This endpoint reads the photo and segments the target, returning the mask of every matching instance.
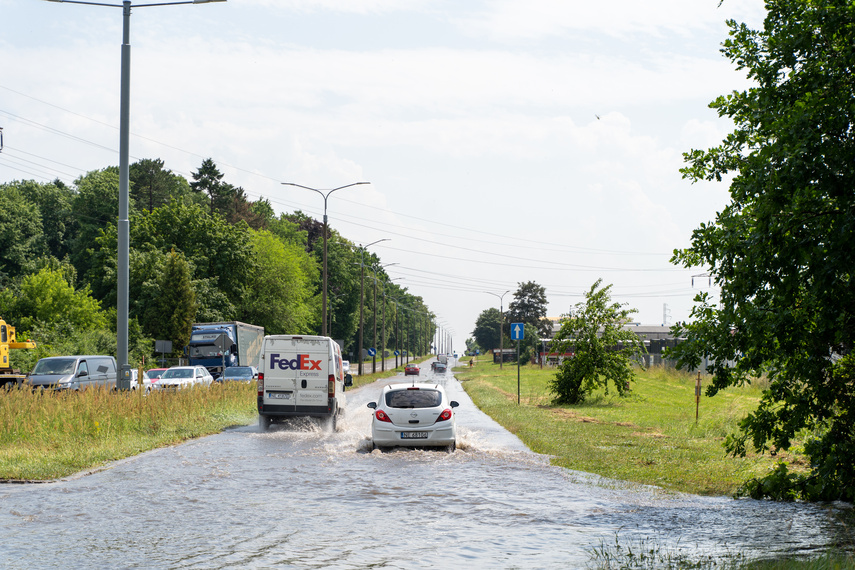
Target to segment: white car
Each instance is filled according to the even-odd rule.
[[[131,390],[135,390],[139,388],[138,374],[139,374],[137,369],[131,369]],[[143,372],[143,388],[146,393],[151,391],[153,382],[146,372]]]
[[[159,390],[175,390],[189,387],[198,384],[209,386],[213,383],[213,377],[204,366],[174,366],[165,371],[155,385]]]
[[[342,368],[345,374],[347,374],[351,373],[350,370],[350,362],[347,360],[342,360]]]
[[[374,410],[372,425],[372,443],[374,449],[386,447],[406,446],[417,447],[443,447],[450,452],[456,450],[456,426],[454,409],[460,405],[455,401],[449,401],[443,387],[437,384],[409,383],[384,385],[378,402],[369,402],[368,407]]]

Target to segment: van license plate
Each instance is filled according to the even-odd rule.
[[[428,432],[401,432],[401,439],[428,439]]]
[[[290,399],[292,395],[291,393],[281,392],[268,392],[268,398],[271,399]]]

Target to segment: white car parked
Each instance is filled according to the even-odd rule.
[[[454,409],[460,405],[455,401],[449,401],[443,387],[437,384],[406,383],[384,385],[378,402],[369,402],[368,407],[374,409],[372,425],[372,443],[374,449],[386,447],[404,446],[421,447],[445,447],[450,453],[456,449],[456,426]]]
[[[189,387],[198,384],[209,386],[213,383],[213,377],[204,366],[176,366],[170,368],[163,374],[155,385],[159,390],[176,390]]]

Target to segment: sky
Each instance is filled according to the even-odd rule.
[[[759,29],[765,14],[762,0],[600,0],[492,0],[232,0],[213,4],[135,7],[130,18],[131,70],[130,159],[161,158],[169,169],[190,179],[205,158],[212,157],[228,182],[243,188],[251,199],[267,198],[278,213],[300,210],[321,221],[325,205],[320,195],[282,182],[326,190],[358,182],[371,182],[333,192],[326,207],[330,225],[353,243],[371,246],[397,284],[423,298],[456,351],[462,350],[480,312],[492,307],[506,310],[520,284],[531,280],[546,288],[550,318],[568,313],[598,279],[611,286],[612,299],[638,311],[632,318],[642,324],[671,324],[689,319],[694,296],[703,290],[715,295],[703,268],[683,268],[669,263],[674,249],[688,247],[693,229],[712,220],[728,202],[727,183],[693,183],[682,178],[683,152],[716,146],[734,126],[707,106],[718,96],[750,87],[747,78],[720,54],[729,18]],[[88,171],[118,164],[122,8],[31,0],[0,0],[0,124],[5,145],[0,153],[0,183],[26,179],[70,183]]]

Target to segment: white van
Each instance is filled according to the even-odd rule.
[[[257,401],[260,427],[265,431],[273,420],[291,417],[320,417],[332,430],[336,429],[338,416],[344,412],[345,404],[344,388],[352,385],[352,376],[344,373],[340,346],[330,337],[299,335],[269,335],[264,337],[259,364]]]

